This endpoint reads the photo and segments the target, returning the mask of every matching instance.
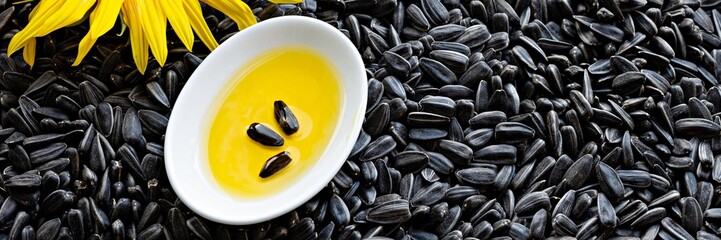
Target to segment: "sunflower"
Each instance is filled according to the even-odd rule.
[[[123,22],[127,26],[134,60],[139,71],[143,73],[147,66],[149,48],[155,58],[161,65],[165,63],[168,54],[166,34],[167,21],[187,49],[192,50],[194,41],[193,31],[210,50],[215,49],[218,45],[203,17],[200,2],[196,0],[43,0],[38,3],[28,16],[29,21],[26,27],[14,35],[8,47],[8,56],[23,48],[23,57],[29,65],[33,66],[36,49],[36,38],[44,36],[63,27],[70,26],[82,21],[88,11],[92,10],[89,16],[90,27],[88,32],[80,42],[78,46],[78,54],[72,66],[78,66],[82,60],[98,39],[113,28],[119,13]],[[236,22],[239,30],[243,29],[258,22],[249,6],[240,0],[202,0],[202,2],[222,12]],[[273,0],[272,3],[298,3],[303,0]]]

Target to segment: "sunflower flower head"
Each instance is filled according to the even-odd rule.
[[[78,45],[78,54],[72,66],[78,66],[97,40],[113,28],[119,15],[128,28],[130,42],[134,60],[139,71],[143,73],[146,69],[149,55],[148,48],[160,65],[165,63],[168,53],[166,31],[168,22],[186,49],[192,50],[195,34],[211,50],[215,50],[218,44],[205,21],[199,1],[195,0],[41,0],[30,13],[28,25],[13,36],[8,47],[8,56],[23,48],[23,58],[31,67],[34,62],[36,47],[36,38],[45,36],[58,29],[72,25],[82,20],[88,11],[92,10],[89,16],[89,29]],[[202,2],[222,12],[236,22],[239,31],[258,22],[248,5],[240,0],[202,0]],[[273,3],[298,3],[303,0],[274,0]]]

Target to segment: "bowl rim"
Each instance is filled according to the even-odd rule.
[[[345,162],[353,147],[354,143],[361,131],[367,105],[367,77],[365,73],[365,67],[355,45],[341,32],[329,24],[313,18],[300,16],[284,16],[266,20],[236,33],[208,55],[189,78],[179,95],[169,118],[164,143],[164,158],[167,176],[171,186],[176,194],[189,209],[206,219],[225,224],[242,225],[257,223],[280,216],[298,207],[316,195],[332,180]],[[342,105],[338,122],[328,145],[318,160],[318,164],[325,158],[333,157],[333,161],[329,160],[331,166],[326,165],[310,167],[305,175],[312,173],[314,169],[322,167],[324,172],[333,172],[315,176],[311,186],[304,185],[302,190],[293,192],[301,193],[279,205],[273,205],[270,213],[252,218],[242,213],[214,214],[207,210],[218,208],[232,208],[232,206],[205,206],[193,196],[201,193],[188,193],[186,188],[181,185],[187,180],[188,176],[178,176],[180,169],[187,168],[196,168],[187,171],[199,172],[202,177],[208,177],[212,179],[212,176],[203,176],[197,164],[207,158],[196,151],[194,156],[179,156],[174,148],[189,144],[201,145],[197,149],[203,148],[204,141],[181,144],[187,140],[179,140],[175,131],[183,130],[193,126],[184,126],[185,119],[180,118],[190,113],[199,113],[192,110],[193,106],[184,103],[194,100],[196,91],[184,89],[193,89],[207,81],[194,73],[202,73],[213,69],[216,65],[211,63],[224,60],[220,52],[233,50],[238,46],[242,46],[243,40],[252,39],[253,33],[264,31],[265,27],[279,27],[298,26],[305,27],[309,30],[321,31],[333,37],[329,41],[338,41],[342,49],[347,49],[351,54],[347,57],[353,71],[357,70],[358,77],[354,72],[351,79],[347,79],[347,73],[339,73],[338,81],[343,83],[359,81],[360,89],[351,89],[360,95],[359,104],[351,106],[348,100],[349,96],[344,96],[345,101]],[[348,125],[347,121],[351,121],[352,129],[339,129],[344,125]],[[253,201],[262,202],[263,199],[246,199],[235,203]],[[202,139],[205,131],[197,130],[197,137]],[[209,109],[201,109],[202,115],[212,114]],[[348,95],[349,87],[342,86],[340,90]],[[289,185],[289,189],[301,188],[296,184]],[[175,160],[183,158],[190,158],[189,162]],[[341,144],[333,143],[340,140],[349,142]],[[334,145],[339,145],[340,149],[330,149]],[[225,79],[222,84],[227,84],[231,80]],[[350,112],[354,116],[343,116]],[[335,64],[336,70],[340,70],[339,65]],[[242,61],[241,64],[248,64],[248,61]],[[299,179],[305,178],[301,175]],[[278,195],[283,192],[273,194]]]

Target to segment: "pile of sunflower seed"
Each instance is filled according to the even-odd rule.
[[[594,239],[720,239],[721,224],[721,89],[716,86],[721,75],[721,0],[306,0],[300,5],[277,5],[261,0],[247,2],[260,20],[287,15],[315,17],[339,28],[357,48],[366,63],[369,90],[366,122],[348,160],[327,187],[301,207],[276,219],[249,226],[227,226],[208,221],[191,212],[174,194],[164,173],[163,144],[164,130],[180,89],[209,50],[200,48],[189,54],[171,33],[169,62],[161,67],[153,59],[144,75],[135,70],[126,35],[107,34],[79,67],[70,67],[80,38],[88,30],[87,23],[64,29],[38,39],[37,59],[32,69],[19,56],[0,54],[0,170],[0,239],[523,239],[563,238]],[[10,38],[25,25],[34,3],[13,4],[0,0],[0,52],[5,52]],[[204,6],[205,19],[221,43],[238,30],[234,22],[221,13]]]

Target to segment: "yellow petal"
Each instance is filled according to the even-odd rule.
[[[95,4],[95,0],[67,0],[58,11],[53,14],[49,17],[44,20],[44,24],[40,31],[36,33],[35,37],[39,37],[44,36],[56,30],[61,28],[72,24],[78,21],[83,18],[88,10]]]
[[[193,47],[194,37],[191,27],[190,23],[180,0],[161,0],[159,2],[162,9],[167,18],[176,34],[186,47],[187,49],[192,51]]]
[[[36,49],[36,40],[35,38],[31,38],[24,47],[23,52],[23,56],[24,60],[28,63],[31,68],[34,64]]]
[[[72,66],[77,66],[91,49],[97,39],[106,33],[112,28],[119,13],[123,2],[122,0],[99,0],[99,1],[95,9],[90,16],[90,30],[80,42],[78,48],[78,54]]]
[[[43,26],[45,18],[46,18],[55,13],[65,2],[65,0],[59,0],[57,1],[43,1],[31,12],[28,25],[22,30],[15,34],[11,40],[8,47],[8,55],[11,55],[18,50],[27,44],[27,43]]]
[[[90,16],[90,27],[89,34],[91,34],[93,38],[97,39],[109,31],[114,25],[121,8],[123,0],[99,0],[97,5],[94,11]]]
[[[277,4],[297,4],[302,2],[302,0],[270,0],[268,1]]]
[[[162,0],[139,0],[137,6],[136,11],[138,11],[140,21],[146,38],[152,52],[158,62],[162,66],[165,62],[168,54],[166,34],[166,19],[159,5],[158,1],[164,1]]]
[[[239,30],[241,30],[256,23],[257,23],[256,19],[248,5],[243,2],[239,0],[201,0],[204,2],[214,8],[217,9],[227,15],[237,23]]]
[[[80,42],[78,46],[78,54],[72,66],[78,66],[81,62],[82,60],[92,48],[92,47],[94,43],[97,39],[93,38],[90,33],[87,33]]]
[[[218,44],[204,20],[201,7],[199,2],[195,0],[183,0],[183,5],[192,27],[201,40],[208,48],[208,49],[213,50],[218,47]]]
[[[144,35],[137,9],[138,9],[138,5],[137,0],[125,0],[122,7],[122,14],[124,22],[128,25],[130,39],[133,58],[138,69],[141,74],[146,70],[148,59],[148,43]]]
[[[37,13],[38,15],[38,12],[45,11],[52,5],[53,1],[40,1],[30,13],[28,17],[29,20],[32,20]],[[65,1],[56,1],[56,3],[59,2],[61,3]]]

